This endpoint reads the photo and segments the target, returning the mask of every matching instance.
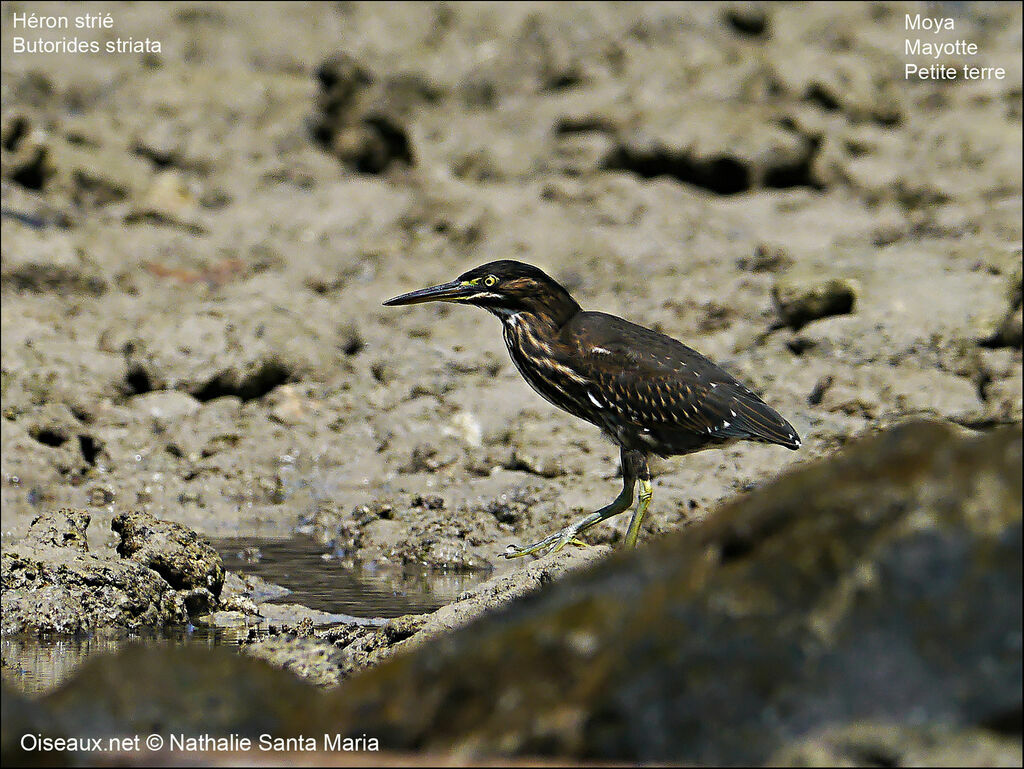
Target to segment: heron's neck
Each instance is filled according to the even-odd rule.
[[[516,309],[500,307],[486,307],[489,311],[500,319],[505,327],[519,325],[527,326],[540,333],[555,333],[574,316],[581,311],[581,308],[564,289],[557,302],[548,302],[539,307],[521,307]]]
[[[535,381],[532,362],[539,358],[546,359],[553,356],[557,342],[558,328],[547,318],[524,310],[517,312],[512,312],[500,316],[503,328],[503,337],[511,357],[520,373],[537,389],[538,385]]]
[[[553,338],[557,335],[562,324],[549,314],[532,312],[528,310],[511,310],[501,311],[491,310],[501,321],[507,338],[511,334],[513,338],[519,338],[523,333],[536,340],[545,340]]]

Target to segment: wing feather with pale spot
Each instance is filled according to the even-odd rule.
[[[581,353],[571,356],[571,363],[583,377],[601,384],[590,397],[616,412],[617,417],[639,427],[663,433],[681,432],[706,435],[711,439],[735,438],[768,442],[796,449],[801,444],[794,428],[773,409],[733,377],[700,354],[672,338],[610,315],[589,312],[576,315],[564,329],[565,339],[574,339]]]

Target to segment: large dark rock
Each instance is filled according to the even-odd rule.
[[[261,734],[287,735],[314,734],[303,728],[316,704],[317,691],[290,674],[221,647],[188,646],[184,647],[129,645],[116,654],[98,656],[86,662],[72,680],[41,700],[68,736],[102,736],[122,734],[148,734],[223,735],[231,733],[256,739]]]
[[[144,747],[136,762],[178,763],[183,750],[169,738],[224,737],[248,738],[254,746],[261,735],[296,737],[316,734],[305,727],[317,711],[317,690],[288,673],[220,647],[148,645],[129,644],[114,654],[96,656],[86,662],[67,684],[34,702],[5,686],[2,691],[3,728],[0,732],[0,761],[5,766],[93,765],[113,759],[73,748],[54,752],[41,750],[42,739],[60,738],[76,740],[100,739],[106,750],[107,738],[158,733],[165,736],[163,757]],[[112,760],[119,765],[126,760],[124,756]],[[184,753],[198,750],[184,746]]]
[[[67,752],[49,749],[43,740],[62,737],[63,732],[50,712],[43,706],[29,699],[3,681],[0,685],[0,750],[0,761],[5,766],[70,766],[71,758]]]
[[[1019,751],[1021,698],[1021,432],[1015,427],[969,437],[936,423],[912,423],[861,441],[832,458],[797,470],[721,510],[704,522],[638,551],[616,555],[452,633],[432,638],[324,694],[286,674],[221,649],[134,647],[91,661],[65,685],[42,699],[50,730],[60,734],[185,733],[289,736],[326,733],[375,738],[388,749],[484,756],[545,754],[571,758],[731,764],[943,760],[958,756],[999,764]]]
[[[478,754],[539,754],[627,760],[738,763],[764,761],[787,744],[833,725],[867,720],[987,728],[1018,734],[1021,708],[1021,431],[1014,427],[967,438],[941,423],[911,423],[859,442],[834,458],[799,469],[717,512],[708,522],[565,580],[449,637],[371,670],[337,689],[328,718],[334,730],[377,736],[392,749],[444,750],[457,747]]]

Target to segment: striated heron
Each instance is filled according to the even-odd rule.
[[[387,307],[443,300],[482,307],[501,319],[504,339],[514,364],[530,385],[549,402],[598,427],[619,446],[624,488],[610,504],[528,547],[510,546],[504,557],[517,557],[545,550],[558,551],[589,527],[627,510],[633,504],[635,487],[639,485],[636,508],[625,535],[625,545],[634,547],[653,493],[647,455],[683,455],[741,440],[758,441],[796,449],[802,444],[792,425],[741,383],[699,353],[672,338],[605,313],[584,311],[565,289],[538,268],[512,260],[500,260],[472,269],[450,282],[394,297],[384,302]]]

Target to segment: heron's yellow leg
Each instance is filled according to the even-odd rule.
[[[649,479],[641,479],[639,482],[639,489],[636,509],[628,527],[624,542],[626,547],[635,548],[636,546],[641,526],[653,495],[653,488]]]

